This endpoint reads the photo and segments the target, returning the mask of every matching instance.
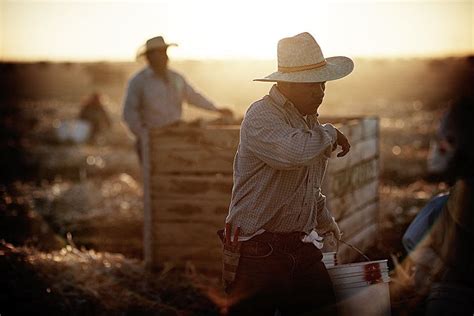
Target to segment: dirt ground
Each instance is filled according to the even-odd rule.
[[[18,311],[33,311],[38,308],[45,309],[54,314],[73,311],[78,314],[105,314],[126,310],[127,312],[175,314],[219,314],[222,295],[219,291],[219,276],[200,275],[191,268],[187,271],[178,271],[169,266],[158,272],[146,272],[142,260],[143,231],[142,194],[138,164],[132,141],[119,123],[114,126],[114,133],[104,134],[98,142],[87,144],[70,144],[58,143],[54,136],[55,123],[58,119],[57,106],[42,102],[19,104],[20,109],[32,116],[21,117],[21,121],[30,122],[40,112],[43,119],[15,131],[21,143],[20,161],[13,160],[34,175],[15,179],[1,186],[1,227],[3,242],[0,247],[0,262],[7,274],[9,291],[1,305],[13,307]],[[380,241],[366,253],[372,259],[390,259],[390,253],[402,258],[405,254],[400,239],[407,226],[430,197],[447,188],[440,184],[431,184],[422,180],[429,141],[435,130],[435,118],[438,112],[428,112],[404,118],[381,117],[381,150],[382,168],[380,192]],[[168,283],[156,282],[146,286],[141,280],[179,278]],[[403,134],[406,130],[414,131],[409,135]]]
[[[117,104],[112,101],[107,108],[113,122],[112,127],[90,143],[80,144],[59,141],[56,134],[61,121],[76,117],[79,110],[78,103],[62,99],[38,98],[3,98],[0,106],[1,122],[0,148],[3,180],[0,187],[0,265],[5,282],[0,299],[0,314],[19,313],[32,313],[42,309],[46,314],[99,315],[113,314],[216,315],[222,313],[223,300],[217,275],[202,275],[191,266],[179,270],[168,265],[155,272],[146,271],[143,265],[143,225],[141,176],[133,141],[121,122]],[[374,101],[373,107],[358,114],[380,114],[380,150],[381,168],[379,193],[380,197],[380,239],[365,253],[372,259],[389,259],[389,266],[393,269],[392,254],[403,260],[405,253],[401,243],[403,233],[423,205],[436,194],[447,190],[446,184],[426,182],[426,160],[430,141],[434,136],[439,118],[447,103],[446,98],[435,101],[431,97],[424,100],[420,98]]]

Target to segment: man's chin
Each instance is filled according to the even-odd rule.
[[[320,105],[320,103],[314,106],[314,111],[311,112],[311,115],[318,114],[318,110]]]

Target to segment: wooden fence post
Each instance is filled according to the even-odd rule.
[[[151,164],[149,143],[150,145],[149,136],[149,130],[145,129],[142,134],[140,140],[141,149],[142,169],[144,204],[144,255],[145,267],[149,269],[153,268],[153,259],[157,250],[155,246],[155,240],[153,232],[153,217],[151,203],[151,186],[150,182],[151,176]]]

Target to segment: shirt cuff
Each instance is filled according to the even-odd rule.
[[[323,129],[328,133],[331,138],[332,144],[336,143],[337,137],[337,133],[336,129],[332,124],[328,123],[322,125]]]
[[[323,231],[327,230],[331,224],[335,221],[327,207],[324,207],[324,208],[320,214],[319,214],[317,219],[318,221],[317,226],[318,230]]]

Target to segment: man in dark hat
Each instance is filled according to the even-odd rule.
[[[131,132],[136,136],[137,142],[137,149],[140,157],[141,148],[140,141],[144,131],[150,128],[158,128],[173,124],[180,120],[182,112],[182,105],[183,101],[201,108],[220,113],[224,115],[233,115],[229,109],[222,108],[218,108],[208,99],[196,91],[185,79],[182,75],[168,68],[168,59],[167,50],[169,46],[178,46],[173,43],[166,43],[161,35],[148,40],[139,50],[138,56],[144,55],[147,61],[148,65],[133,76],[129,82],[124,103],[123,117]]]

